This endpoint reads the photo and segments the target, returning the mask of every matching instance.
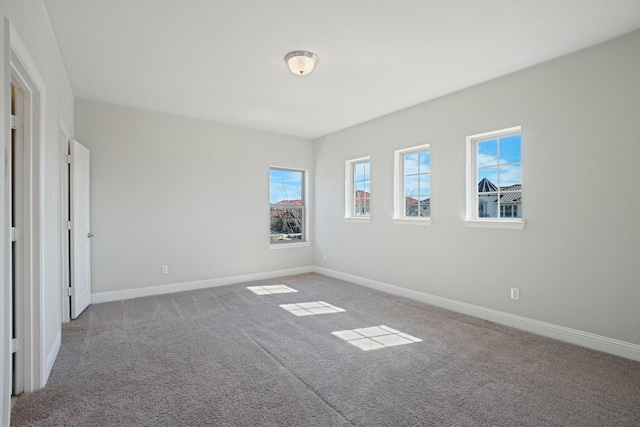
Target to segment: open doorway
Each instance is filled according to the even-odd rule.
[[[25,171],[24,156],[24,93],[14,80],[11,84],[11,119],[10,178],[9,193],[10,207],[9,211],[10,235],[10,248],[9,255],[10,259],[11,311],[11,389],[12,401],[24,391],[24,377],[25,361],[23,348],[24,336],[24,272],[25,258],[23,234],[24,230],[24,175]]]
[[[4,88],[5,103],[12,108],[4,113],[9,116],[5,142],[6,162],[5,189],[6,223],[8,238],[5,244],[5,258],[7,286],[9,295],[7,307],[9,314],[7,332],[10,336],[10,351],[7,352],[8,378],[3,375],[3,390],[11,390],[12,395],[34,391],[44,386],[59,347],[53,346],[45,353],[43,338],[43,330],[46,320],[43,310],[42,261],[42,184],[41,179],[43,171],[42,158],[43,142],[44,82],[24,44],[9,21],[5,20],[8,30],[8,55],[10,70],[10,79]]]
[[[61,121],[59,133],[60,155],[60,213],[62,221],[61,228],[61,245],[60,249],[61,257],[61,319],[63,323],[71,321],[71,297],[70,293],[71,283],[71,267],[70,260],[71,238],[70,193],[70,170],[71,165],[69,161],[70,151],[70,135]]]
[[[60,123],[59,141],[60,145],[61,171],[61,216],[62,220],[61,235],[61,274],[62,294],[61,305],[62,321],[67,322],[78,317],[91,302],[90,240],[92,236],[90,224],[90,151],[78,142],[70,138],[64,125]]]
[[[0,268],[2,282],[0,348],[0,425],[9,425],[11,395],[34,391],[44,386],[59,348],[59,334],[45,344],[43,331],[46,326],[55,334],[55,325],[44,309],[44,290],[42,278],[42,228],[43,210],[42,187],[44,126],[45,84],[24,43],[9,20],[5,18],[0,38],[3,48],[3,54],[0,59],[6,74],[0,89],[2,118],[0,122],[4,173],[0,174],[0,179],[3,208],[0,215],[2,242]]]

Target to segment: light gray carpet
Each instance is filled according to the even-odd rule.
[[[12,412],[12,426],[445,426],[499,425],[504,426],[640,426],[640,363],[581,348],[315,274],[310,274],[189,292],[93,305],[77,320],[63,326],[63,344],[46,389],[20,398]],[[333,336],[331,332],[383,324],[419,338],[421,342],[365,352]],[[280,308],[279,304],[319,301],[324,301],[347,310],[343,313],[298,317]],[[300,292],[259,296],[247,290],[245,286],[284,284]]]

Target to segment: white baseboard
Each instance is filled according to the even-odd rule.
[[[404,297],[479,318],[588,348],[635,360],[640,362],[640,345],[524,317],[409,289],[351,274],[316,266],[308,266],[296,268],[203,280],[170,284],[123,290],[92,293],[92,304],[208,288],[246,282],[314,272],[347,281],[384,292]],[[56,343],[47,356],[46,367],[47,377],[61,343],[58,338]]]
[[[577,345],[638,361],[640,361],[640,345],[561,326],[524,317],[429,294],[354,275],[316,266],[314,270],[318,273],[381,291],[415,300],[446,309],[480,318],[540,335],[556,339]]]
[[[202,280],[146,287],[114,291],[92,293],[91,302],[94,304],[135,298],[194,290],[227,285],[251,281],[268,279],[287,276],[315,272],[315,266],[303,267],[249,274]]]

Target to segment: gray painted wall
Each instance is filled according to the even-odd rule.
[[[640,30],[594,47],[319,139],[315,146],[316,178],[315,264],[319,266],[423,292],[634,343],[640,345],[640,226],[639,168],[640,148]],[[519,125],[523,127],[523,208],[527,226],[522,230],[465,229],[465,136]],[[432,226],[393,225],[393,150],[426,143],[432,144]],[[344,161],[371,155],[371,222],[365,225],[344,222]],[[509,300],[509,287],[520,287],[521,301]]]
[[[625,341],[640,344],[639,311],[640,230],[633,222],[640,213],[640,201],[634,196],[640,176],[635,160],[640,153],[638,143],[640,108],[640,30],[601,45],[340,132],[312,142],[302,139],[81,100],[76,101],[76,136],[92,150],[93,268],[94,292],[104,292],[316,265],[440,296]],[[518,125],[523,127],[524,216],[528,223],[524,230],[465,229],[465,136]],[[312,179],[312,247],[269,251],[265,231],[268,226],[268,167],[272,165],[309,169]],[[393,225],[393,150],[428,143],[432,146],[432,227]],[[372,171],[372,216],[369,225],[344,222],[344,160],[371,155]],[[520,287],[521,301],[509,300],[509,287]],[[162,263],[171,266],[169,275],[159,274]]]
[[[424,292],[640,344],[640,229],[635,221],[640,215],[638,192],[640,147],[640,30],[598,46],[320,139],[315,143],[302,139],[80,100],[75,107],[76,137],[92,150],[93,291],[103,292],[300,267],[313,264]],[[46,85],[42,163],[42,317],[45,354],[54,354],[60,335],[60,242],[58,129],[61,120],[71,132],[74,128],[74,99],[46,12],[42,2],[3,2],[2,16],[10,19],[26,45]],[[465,204],[465,136],[522,124],[524,145],[524,205],[527,227],[522,231],[469,229],[462,226]],[[311,182],[312,247],[283,250],[268,250],[268,169],[270,165],[309,169]],[[430,142],[432,153],[432,227],[393,225],[393,150]],[[369,224],[344,223],[344,160],[371,155],[373,195],[372,218]],[[4,379],[8,378],[7,321],[5,314],[0,336],[5,344],[0,359]],[[3,422],[8,421],[8,384],[4,381],[0,396]],[[521,287],[521,302],[508,299],[510,286]],[[159,274],[162,263],[171,266],[169,275]],[[0,174],[0,194],[4,194],[4,178]],[[0,265],[0,276],[6,277],[5,262]]]
[[[93,293],[219,278],[313,265],[313,246],[277,250],[269,250],[269,166],[309,169],[309,178],[313,177],[313,146],[310,140],[105,104],[79,99],[75,107],[77,139],[91,150],[92,267]],[[169,274],[161,275],[162,264],[169,265]]]
[[[59,202],[60,198],[60,152],[58,136],[61,122],[71,131],[74,125],[73,108],[74,98],[54,35],[45,6],[42,2],[3,1],[0,10],[3,34],[1,38],[4,53],[5,30],[4,19],[9,19],[27,49],[37,71],[44,82],[43,124],[40,163],[40,183],[41,199],[38,213],[42,243],[40,249],[41,264],[39,269],[40,289],[33,299],[41,302],[42,311],[35,316],[41,327],[42,357],[37,359],[40,364],[36,371],[42,376],[32,381],[36,386],[47,378],[56,356],[61,337],[61,266],[60,253],[61,219]],[[3,202],[3,209],[0,215],[2,243],[0,270],[2,281],[2,326],[0,337],[2,353],[0,357],[2,388],[0,392],[0,424],[8,426],[10,397],[9,370],[9,308],[8,253],[4,249],[9,247],[5,232],[9,229],[5,194],[6,175],[0,173],[0,192]],[[11,68],[5,62],[5,55],[0,55],[4,77],[0,97],[5,100],[5,84],[9,83],[10,75],[5,72]],[[0,127],[4,142],[9,132],[4,125],[8,123],[3,119]],[[6,152],[3,147],[0,154],[0,164],[6,164]],[[4,105],[0,109],[3,118],[5,109],[9,105]]]

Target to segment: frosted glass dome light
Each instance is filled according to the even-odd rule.
[[[289,53],[285,57],[285,61],[290,69],[294,74],[302,76],[310,73],[314,69],[315,65],[318,60],[317,56],[311,52],[305,51],[294,51]]]

